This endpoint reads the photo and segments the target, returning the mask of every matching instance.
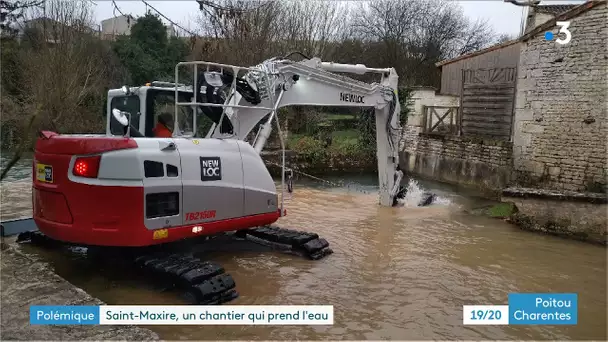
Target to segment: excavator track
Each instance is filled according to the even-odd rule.
[[[230,301],[238,297],[238,293],[236,292],[234,279],[230,275],[226,273],[223,267],[215,263],[201,260],[192,256],[177,254],[168,254],[162,253],[158,254],[143,255],[136,257],[134,261],[137,267],[154,277],[161,279],[165,283],[174,286],[183,291],[184,299],[191,304],[206,305],[222,304]]]
[[[306,257],[312,260],[319,260],[333,253],[329,247],[329,243],[324,239],[313,233],[282,228],[273,226],[260,227],[243,230],[238,231],[235,235],[240,238],[244,238],[258,243],[271,246]]]
[[[146,249],[142,249],[140,254],[132,250],[119,255],[131,261],[137,270],[155,280],[156,285],[161,285],[166,287],[178,289],[182,294],[184,300],[190,304],[199,305],[215,305],[228,302],[238,297],[238,293],[235,289],[235,281],[221,266],[215,263],[201,260],[191,255],[158,251],[146,253]],[[37,245],[47,247],[60,247],[65,245],[39,232],[35,231],[20,234],[17,239],[18,243],[28,242]],[[111,249],[107,249],[109,254]],[[124,262],[124,258],[119,259]]]

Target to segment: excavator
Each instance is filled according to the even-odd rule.
[[[331,254],[328,242],[314,233],[282,228],[272,225],[287,212],[284,206],[285,176],[285,146],[280,133],[283,155],[281,196],[260,155],[273,129],[281,130],[277,113],[280,108],[297,105],[373,108],[375,113],[380,206],[393,206],[405,192],[400,183],[404,173],[398,168],[398,138],[401,130],[399,120],[400,106],[397,94],[398,76],[393,68],[369,68],[361,64],[340,64],[313,58],[296,62],[285,58],[273,58],[251,68],[201,61],[181,62],[176,65],[174,83],[154,82],[139,86],[126,86],[108,91],[106,133],[99,135],[59,134],[48,131],[40,132],[35,148],[32,192],[33,218],[2,222],[3,235],[19,234],[17,242],[47,245],[82,246],[97,250],[120,248],[129,252],[122,256],[138,268],[168,281],[181,289],[188,302],[199,304],[221,304],[238,297],[234,280],[220,265],[179,252],[165,250],[161,247],[187,239],[207,238],[224,234],[268,245],[315,260]],[[337,73],[379,74],[380,82],[366,83]],[[199,132],[199,118],[209,118],[212,124],[207,132]],[[159,124],[170,131],[169,136],[157,136]],[[186,83],[179,81],[184,74],[188,75]]]

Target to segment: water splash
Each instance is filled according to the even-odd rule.
[[[419,185],[417,181],[411,178],[408,183],[407,190],[405,198],[398,200],[406,207],[418,207],[420,202],[431,192],[427,191]],[[434,200],[431,205],[442,205],[446,206],[451,204],[451,201],[447,198],[436,196]]]

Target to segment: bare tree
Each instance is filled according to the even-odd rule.
[[[516,38],[515,37],[515,36],[508,34],[500,34],[496,39],[496,43],[500,44],[503,43],[510,41]]]
[[[224,63],[245,64],[257,63],[268,54],[271,47],[268,42],[277,40],[278,26],[281,21],[281,6],[279,2],[225,0],[220,2],[213,2],[220,8],[202,6],[202,11],[198,21],[203,33],[206,38],[197,47],[194,52],[194,58],[205,56],[205,60],[218,60]]]
[[[322,56],[328,54],[334,44],[345,38],[345,32],[348,32],[348,12],[343,5],[333,2],[321,2],[309,0],[297,1],[246,1],[224,0],[214,2],[215,7],[202,6],[199,24],[203,30],[203,35],[207,37],[197,52],[199,56],[203,53],[216,59],[241,63],[255,64],[266,58],[296,50],[308,55]]]
[[[100,97],[113,79],[117,78],[117,70],[121,69],[112,63],[112,56],[108,48],[98,39],[97,34],[92,28],[93,19],[89,1],[74,1],[50,0],[46,2],[44,12],[40,8],[27,11],[22,29],[30,34],[25,35],[20,47],[20,70],[21,76],[19,86],[22,90],[18,96],[3,95],[3,104],[12,103],[12,111],[2,113],[2,125],[12,125],[14,132],[21,138],[12,161],[2,173],[0,179],[5,177],[8,171],[35,138],[34,132],[41,129],[49,129],[59,132],[95,132],[103,127],[100,114],[104,99]]]
[[[16,23],[22,19],[25,11],[31,8],[42,6],[45,0],[28,0],[24,1],[12,0],[0,0],[0,33],[3,36],[16,34],[19,31],[14,27]]]
[[[378,57],[371,56],[377,63],[394,66],[403,78],[415,83],[432,85],[437,82],[438,74],[433,64],[442,59],[448,58],[478,49],[488,44],[492,38],[492,34],[487,24],[482,21],[471,23],[464,15],[460,7],[453,2],[442,0],[417,0],[407,1],[382,0],[361,4],[354,25],[357,33],[356,37],[362,40],[371,49],[376,50]]]
[[[331,53],[330,49],[338,42],[346,38],[349,27],[349,12],[347,7],[337,2],[324,2],[307,0],[301,1],[285,2],[283,10],[282,22],[281,39],[279,45],[284,52],[291,51],[299,51],[307,55],[323,57]]]

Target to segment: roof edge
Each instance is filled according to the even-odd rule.
[[[444,60],[436,63],[435,66],[438,67],[456,62],[465,59],[479,55],[502,48],[518,43],[521,40],[519,39],[514,39],[509,41],[498,44],[496,44],[486,48],[472,52],[450,59]]]
[[[555,26],[557,21],[563,21],[586,12],[592,8],[602,4],[607,4],[608,0],[591,0],[573,8],[536,27],[526,34],[516,39],[499,44],[450,59],[444,60],[436,63],[435,66],[439,67],[476,56],[512,45],[521,42],[525,42],[535,35]]]
[[[537,34],[555,26],[557,21],[563,21],[572,18],[581,14],[599,5],[606,4],[608,3],[608,0],[591,0],[559,15],[556,16],[552,19],[536,27],[529,32],[520,37],[519,39],[522,43],[530,39]]]

